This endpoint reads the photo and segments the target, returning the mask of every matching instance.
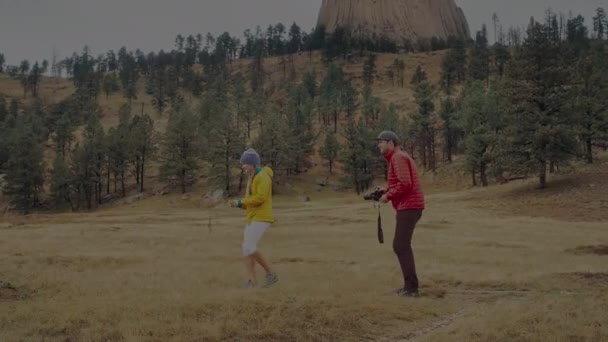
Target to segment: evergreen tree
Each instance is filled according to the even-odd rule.
[[[598,144],[602,145],[608,143],[608,68],[605,63],[608,56],[605,45],[597,44],[591,52],[587,53],[577,60],[576,64],[571,73],[574,86],[571,90],[570,96],[573,100],[568,102],[568,109],[577,114],[576,122],[581,142],[583,143],[583,148],[585,159],[588,163],[594,163],[593,149],[594,145]]]
[[[259,135],[255,142],[254,147],[260,155],[263,164],[271,167],[275,172],[275,179],[279,182],[283,174],[278,171],[285,171],[289,170],[291,156],[290,155],[290,147],[288,143],[289,139],[289,128],[285,116],[275,109],[271,109],[266,118],[266,124],[263,126]]]
[[[595,33],[596,39],[603,40],[605,35],[608,33],[608,17],[603,7],[598,7],[596,10],[596,16],[593,17],[593,28]],[[2,60],[0,56],[0,71],[1,73],[1,68]]]
[[[161,167],[162,180],[169,181],[173,178],[177,181],[181,189],[182,193],[186,192],[189,179],[193,179],[199,168],[199,160],[202,146],[200,145],[199,127],[196,123],[196,116],[190,107],[182,106],[170,116],[165,138],[162,155],[163,161]]]
[[[0,123],[3,123],[6,119],[9,113],[7,106],[6,101],[4,97],[0,97]]]
[[[289,172],[293,171],[299,173],[307,159],[313,151],[314,137],[312,123],[313,101],[309,96],[308,92],[303,85],[291,86],[289,94],[287,109],[287,117],[290,134],[290,138],[288,142],[290,149],[290,155],[292,159],[290,170]]]
[[[426,81],[422,81],[416,88],[415,96],[418,109],[416,113],[412,116],[413,124],[418,142],[423,163],[426,169],[432,170],[434,173],[436,166],[435,154],[436,145],[435,141],[436,135],[436,124],[434,114],[435,107],[433,100],[435,95],[434,87]]]
[[[236,190],[233,183],[235,174],[239,169],[239,165],[240,153],[244,150],[245,144],[244,140],[245,136],[237,127],[237,114],[235,108],[231,104],[230,98],[224,95],[224,89],[226,85],[218,81],[203,102],[204,109],[203,113],[207,118],[203,127],[208,127],[209,133],[206,137],[207,155],[210,166],[209,177],[210,184],[221,188],[229,194],[235,194]]]
[[[444,152],[446,160],[451,163],[452,161],[452,157],[458,144],[461,133],[458,122],[457,107],[453,100],[448,98],[442,102],[439,115],[443,124],[443,136],[445,152]]]
[[[150,116],[146,114],[134,116],[130,126],[130,139],[131,147],[136,168],[136,181],[139,186],[139,191],[144,193],[144,181],[145,177],[146,163],[154,157],[157,151],[158,134],[154,127],[154,122]]]
[[[69,150],[70,144],[74,141],[73,132],[75,128],[72,124],[70,120],[69,115],[64,113],[58,121],[56,125],[55,130],[53,135],[53,139],[55,143],[56,153],[63,155],[65,155],[67,146]]]
[[[307,71],[303,76],[303,78],[302,82],[310,98],[314,100],[318,94],[317,93],[317,87],[316,74],[314,70],[307,70]]]
[[[506,65],[509,61],[511,56],[507,47],[507,46],[502,43],[503,42],[499,42],[494,45],[493,49],[494,59],[497,71],[500,77],[504,75]]]
[[[333,166],[339,155],[340,150],[341,146],[336,138],[336,135],[332,132],[328,132],[324,141],[324,143],[320,149],[319,152],[322,158],[328,161],[329,171],[333,176]]]
[[[477,32],[475,43],[474,47],[471,54],[471,58],[469,66],[469,77],[473,80],[489,80],[489,75],[490,55],[488,45],[487,31],[485,25],[483,25],[482,30]]]
[[[363,67],[363,82],[364,86],[369,87],[371,88],[374,82],[374,81],[376,74],[376,60],[377,58],[375,54],[371,53],[370,54],[366,60]]]
[[[291,27],[289,33],[289,39],[288,48],[287,50],[289,54],[293,54],[298,52],[301,51],[302,47],[302,36],[300,27],[294,22]]]
[[[568,99],[567,90],[563,85],[566,80],[567,70],[561,62],[562,54],[561,45],[552,39],[546,26],[534,22],[528,30],[527,37],[522,46],[517,52],[510,68],[506,92],[510,105],[507,120],[506,136],[510,137],[506,145],[512,167],[522,171],[533,171],[538,174],[540,187],[545,189],[548,163],[555,163],[568,160],[575,154],[576,145],[574,138],[572,114],[565,110],[565,103]]]
[[[118,179],[120,178],[121,188],[121,196],[126,197],[126,181],[129,165],[129,161],[132,156],[132,144],[130,144],[131,131],[130,127],[131,119],[131,107],[128,105],[123,105],[119,112],[119,123],[116,128],[112,128],[108,131],[106,143],[108,155],[107,180],[108,182],[106,192],[109,192],[110,184],[110,173],[114,174],[114,192],[116,192]]]
[[[2,191],[10,197],[12,204],[20,211],[24,214],[29,214],[32,208],[36,207],[38,203],[39,195],[41,193],[44,180],[43,165],[43,151],[33,130],[31,124],[22,119],[18,119],[10,141],[10,156],[7,162],[5,180],[7,184]]]
[[[169,76],[165,67],[156,65],[152,67],[150,74],[146,79],[146,92],[152,96],[152,103],[154,107],[157,111],[160,116],[163,112],[168,102],[168,94],[170,91],[166,89],[173,83],[170,81]]]
[[[65,160],[64,155],[60,153],[56,157],[53,163],[53,168],[51,178],[51,189],[50,187],[51,196],[54,206],[59,209],[63,209],[68,205],[72,206],[72,192],[73,176],[69,167]]]
[[[103,77],[103,90],[106,95],[106,99],[112,94],[120,90],[119,82],[117,77],[116,74],[112,73],[108,74]]]
[[[363,120],[359,119],[358,122],[353,119],[348,121],[344,131],[345,142],[339,157],[345,172],[344,182],[355,189],[358,194],[367,190],[371,185],[373,178],[374,159],[371,153],[374,147],[373,137],[367,126]]]
[[[420,65],[418,65],[414,74],[410,82],[412,85],[417,86],[421,83],[427,80],[427,75]]]
[[[1,54],[0,52],[0,73],[4,73],[5,69],[5,62],[6,62],[4,54]]]
[[[132,53],[127,53],[123,47],[119,53],[119,77],[121,81],[122,85],[123,93],[124,97],[129,100],[131,104],[133,99],[137,99],[137,84],[139,77],[139,73],[136,60]]]
[[[402,88],[405,87],[405,63],[403,60],[399,59],[396,58],[393,63],[392,68],[393,71],[397,79],[399,84]]]
[[[466,169],[474,175],[479,173],[482,185],[487,187],[488,183],[487,173],[492,166],[497,176],[501,173],[503,161],[498,161],[501,138],[501,133],[504,128],[504,114],[502,110],[505,106],[499,102],[499,96],[493,88],[486,89],[480,81],[475,81],[465,87],[463,98],[463,102],[459,111],[459,115],[464,132],[464,150],[466,158]]]

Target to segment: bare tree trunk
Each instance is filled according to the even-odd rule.
[[[541,189],[545,189],[546,187],[547,166],[545,160],[542,160],[539,164],[539,188]]]

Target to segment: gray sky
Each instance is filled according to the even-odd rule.
[[[117,50],[123,45],[133,50],[139,48],[146,52],[171,49],[176,35],[180,33],[184,35],[209,32],[216,33],[225,31],[240,35],[246,29],[259,25],[265,28],[271,23],[282,22],[289,26],[294,20],[307,31],[314,27],[321,0],[0,0],[0,52],[5,55],[9,64],[18,64],[21,59],[36,60],[51,59],[54,46],[60,57],[64,57],[88,44],[94,54],[101,53],[111,49]],[[586,23],[590,28],[594,10],[599,6],[608,9],[608,0],[455,0],[465,11],[472,32],[478,30],[484,21],[490,29],[492,12],[497,12],[504,27],[526,25],[531,15],[542,19],[546,8],[550,7],[556,11],[579,13],[586,17]]]

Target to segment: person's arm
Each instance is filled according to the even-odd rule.
[[[270,197],[271,193],[271,180],[266,176],[259,176],[255,178],[258,183],[256,188],[258,192],[238,201],[238,203],[241,208],[252,207],[256,207],[261,205]]]
[[[411,180],[409,160],[407,158],[395,157],[392,162],[395,174],[398,179],[397,185],[388,189],[387,194],[387,199],[390,200],[401,198],[409,192],[412,186]]]

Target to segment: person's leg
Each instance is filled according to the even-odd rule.
[[[243,245],[243,253],[248,259],[248,270],[250,277],[254,276],[253,283],[257,284],[255,277],[255,262],[259,263],[264,269],[266,273],[266,283],[268,283],[268,278],[272,273],[268,263],[257,249],[257,244],[270,224],[263,222],[253,222],[246,227]]]
[[[252,256],[245,256],[245,261],[247,273],[247,286],[253,286],[253,287],[257,286],[257,280],[255,274],[255,258]]]
[[[261,238],[264,232],[270,227],[270,223],[264,222],[253,222],[252,225],[252,230],[256,232],[255,240],[256,244],[256,251],[252,254],[258,264],[260,264],[266,273],[264,283],[264,287],[268,287],[278,282],[279,280],[277,275],[272,270],[269,264],[262,254],[257,248],[257,244]]]
[[[247,272],[247,283],[245,286],[249,287],[253,287],[257,286],[257,280],[255,274],[255,258],[253,254],[256,248],[252,247],[252,242],[255,236],[254,228],[249,224],[245,226],[243,234],[243,245],[242,245],[245,264],[245,268]]]
[[[252,255],[257,263],[263,268],[267,275],[272,273],[272,271],[268,263],[263,256],[259,250],[258,250]]]
[[[411,245],[412,236],[416,225],[422,214],[422,210],[406,210],[397,212],[397,221],[393,246],[394,251],[397,255],[404,279],[404,290],[408,293],[418,293],[418,281],[413,251]]]

